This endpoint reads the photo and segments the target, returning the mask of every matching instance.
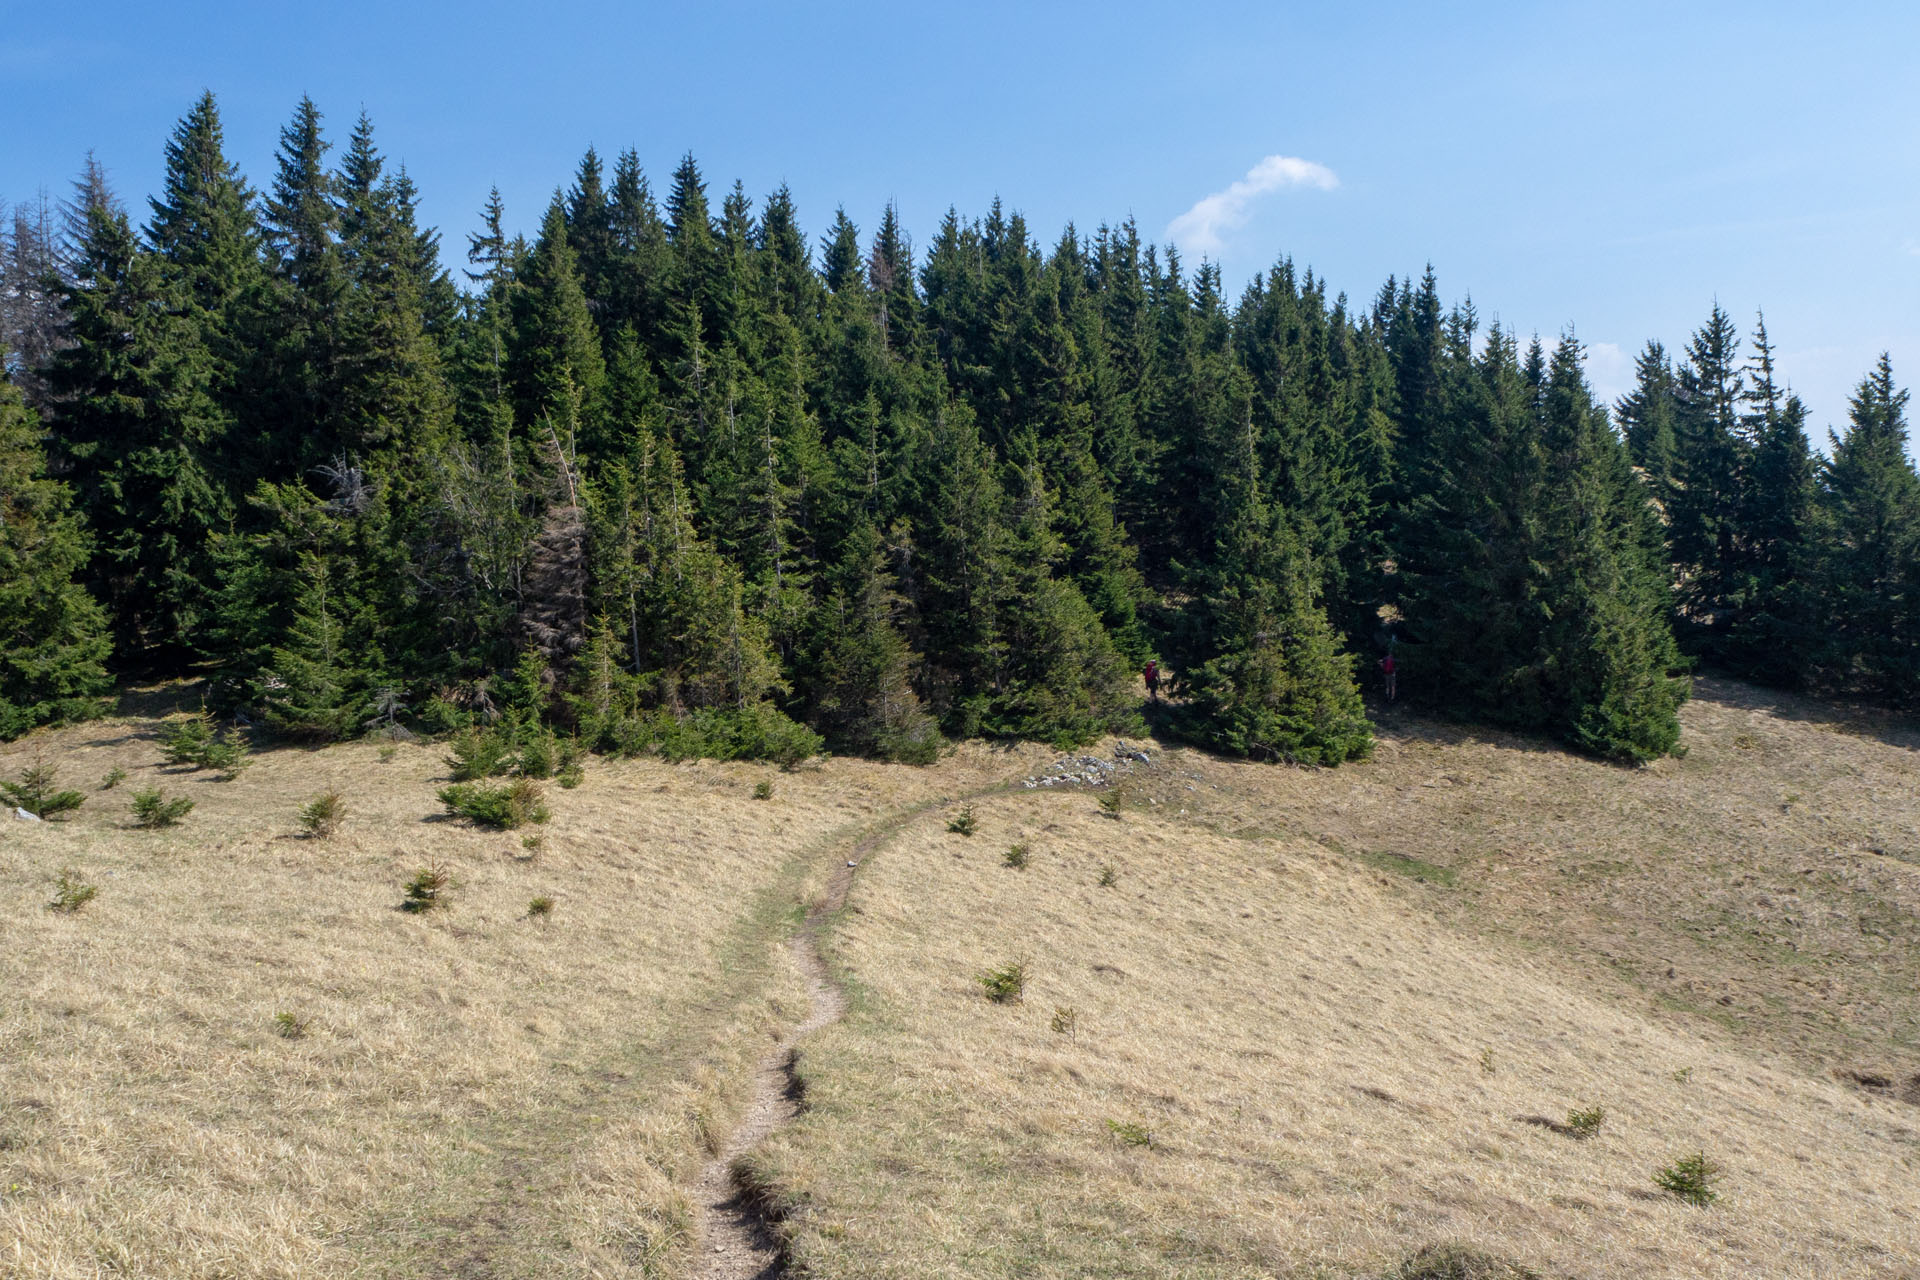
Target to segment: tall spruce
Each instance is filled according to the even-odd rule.
[[[233,423],[218,399],[216,362],[205,343],[205,330],[179,272],[140,246],[123,209],[104,195],[91,200],[73,257],[66,307],[76,342],[57,357],[48,375],[60,410],[51,450],[60,475],[71,484],[94,541],[86,579],[112,617],[117,651],[124,662],[177,662],[191,652],[212,590],[211,534],[225,525],[234,509],[217,469]]]
[[[11,739],[35,727],[81,720],[103,711],[109,682],[105,666],[110,650],[105,614],[79,580],[88,560],[88,541],[66,486],[48,477],[40,423],[8,380],[0,376],[0,740]]]
[[[1693,335],[1675,379],[1675,457],[1667,498],[1670,549],[1678,582],[1678,631],[1691,651],[1718,658],[1736,621],[1736,606],[1746,568],[1738,509],[1752,449],[1739,414],[1746,386],[1738,360],[1738,336],[1731,317],[1716,304],[1706,324]]]
[[[1873,371],[1861,380],[1849,401],[1849,426],[1843,434],[1829,433],[1830,455],[1820,474],[1820,511],[1826,536],[1818,576],[1825,642],[1822,648],[1823,675],[1836,688],[1901,702],[1912,701],[1914,659],[1920,652],[1915,628],[1920,622],[1920,480],[1907,453],[1909,392],[1895,384],[1890,357],[1884,352]]]
[[[1220,534],[1204,566],[1192,572],[1195,607],[1187,622],[1197,638],[1190,642],[1176,684],[1188,701],[1180,720],[1187,735],[1238,756],[1329,766],[1371,753],[1372,736],[1353,677],[1353,658],[1343,650],[1316,598],[1317,579],[1311,559],[1283,514],[1271,508],[1264,495],[1250,392],[1242,380],[1234,397],[1240,401],[1237,430],[1231,418],[1216,425],[1225,435],[1213,452],[1223,465],[1215,492],[1223,510]]]

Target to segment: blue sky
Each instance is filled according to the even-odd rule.
[[[1589,376],[1607,396],[1625,389],[1633,355],[1650,336],[1678,347],[1717,298],[1746,329],[1763,306],[1786,374],[1822,427],[1844,420],[1846,394],[1884,348],[1903,383],[1920,382],[1920,13],[1913,3],[1310,4],[839,4],[830,10],[763,4],[238,4],[5,5],[0,38],[0,195],[17,202],[44,186],[59,196],[90,146],[136,210],[157,184],[166,133],[203,87],[220,96],[231,153],[258,186],[269,179],[278,132],[302,92],[313,95],[340,140],[364,107],[388,156],[406,161],[455,261],[490,185],[500,185],[513,223],[528,230],[590,142],[607,155],[632,144],[658,187],[689,148],[717,189],[738,178],[757,196],[786,180],[816,237],[842,202],[865,230],[891,199],[923,242],[948,204],[979,215],[997,193],[1049,244],[1069,219],[1086,229],[1131,215],[1155,239],[1175,235],[1219,262],[1232,289],[1285,252],[1357,299],[1431,261],[1449,300],[1471,295],[1484,317],[1551,336],[1570,325],[1590,347]]]

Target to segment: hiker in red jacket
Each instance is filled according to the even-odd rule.
[[[1150,698],[1155,701],[1159,700],[1160,675],[1156,661],[1148,660],[1143,672],[1143,679]]]
[[[1397,694],[1396,661],[1390,650],[1380,661],[1379,665],[1384,675],[1385,691],[1389,702],[1395,701]]]

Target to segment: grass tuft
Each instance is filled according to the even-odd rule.
[[[309,1033],[310,1019],[282,1010],[274,1015],[273,1022],[275,1033],[282,1038],[290,1040],[302,1039]]]
[[[1388,1280],[1542,1280],[1537,1272],[1506,1259],[1459,1245],[1445,1244],[1425,1246],[1389,1274]]]
[[[1030,846],[1023,841],[1010,846],[1003,856],[1003,864],[1010,869],[1026,870],[1030,864],[1031,859]]]
[[[978,825],[973,806],[967,805],[962,808],[960,812],[947,823],[947,832],[970,838],[976,832]]]
[[[1127,1146],[1151,1149],[1156,1145],[1152,1131],[1146,1126],[1137,1122],[1115,1120],[1110,1118],[1105,1120],[1106,1127],[1117,1139]]]

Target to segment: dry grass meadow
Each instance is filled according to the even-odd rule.
[[[441,751],[429,745],[270,751],[233,783],[159,767],[150,716],[67,729],[0,749],[0,777],[42,755],[90,799],[70,822],[0,824],[0,1275],[11,1277],[623,1277],[688,1275],[697,1262],[688,1186],[743,1104],[750,1066],[802,1012],[803,982],[782,942],[854,838],[878,829],[826,944],[853,1008],[803,1045],[804,1113],[745,1163],[780,1208],[794,1272],[825,1277],[1021,1276],[1386,1277],[1426,1245],[1452,1244],[1553,1277],[1913,1277],[1920,1268],[1920,737],[1904,726],[1705,680],[1685,713],[1687,757],[1634,772],[1389,711],[1376,760],[1334,771],[1286,770],[1159,750],[1121,786],[1118,817],[1083,788],[1019,789],[1053,754],[969,746],[930,770],[832,760],[788,774],[742,765],[594,762],[579,790],[556,790],[540,847],[437,818]],[[1697,1209],[1655,1189],[1654,1171],[1695,1150],[1723,1166],[1719,1201]],[[156,779],[199,805],[172,831],[130,830],[127,793]],[[452,908],[416,917],[396,910],[406,876],[435,857],[455,870]],[[348,824],[330,841],[298,836],[295,807],[328,786],[350,795]],[[71,865],[100,892],[78,915],[45,910],[57,871]],[[1013,960],[1029,967],[1023,1001],[989,1002],[976,975]],[[1589,1139],[1561,1132],[1571,1109],[1606,1112]],[[968,794],[980,826],[970,838],[945,829]],[[115,765],[132,774],[112,792],[93,787]]]
[[[267,751],[235,782],[162,767],[150,717],[47,733],[0,752],[0,777],[42,757],[90,797],[70,822],[0,822],[0,1275],[28,1280],[92,1277],[618,1277],[680,1274],[692,1246],[687,1186],[744,1101],[748,1068],[805,1000],[783,940],[794,917],[797,878],[846,831],[1005,771],[1003,756],[969,748],[936,773],[845,761],[783,775],[766,767],[594,762],[578,790],[548,789],[554,816],[532,851],[521,837],[441,820],[442,750],[432,744]],[[131,830],[130,791],[154,782],[197,803],[177,828]],[[417,916],[397,911],[406,878],[436,858],[455,876],[450,908]],[[299,834],[298,805],[329,787],[350,797],[346,825],[329,841]],[[46,910],[58,871],[69,866],[100,890],[73,916]],[[95,787],[114,766],[131,775],[110,792]],[[535,896],[554,899],[550,918],[528,916]],[[752,800],[755,782],[771,779],[773,799]]]

